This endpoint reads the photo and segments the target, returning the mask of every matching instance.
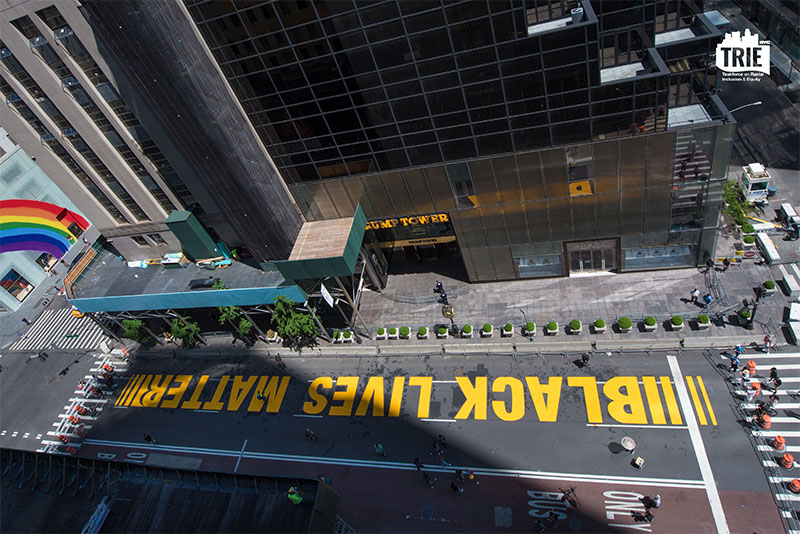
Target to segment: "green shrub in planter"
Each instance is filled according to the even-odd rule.
[[[774,281],[772,280],[768,280],[763,283],[764,288],[768,290],[774,290],[776,286]]]
[[[747,244],[753,244],[755,241],[755,237],[750,235],[746,235],[743,239],[743,242]]]
[[[424,336],[427,332],[427,328],[423,326],[420,326],[418,329],[418,335],[420,336]]]
[[[627,317],[621,317],[618,321],[618,326],[622,329],[627,329],[631,328],[633,324],[631,319]]]
[[[512,324],[508,323],[507,322],[504,326],[504,331],[509,332],[510,332],[514,329],[513,328]]]
[[[395,327],[390,327],[388,333],[393,336],[397,334],[397,328]]]
[[[747,224],[742,225],[742,232],[746,234],[749,234],[754,232],[754,228],[752,224],[747,223]]]
[[[527,322],[525,326],[526,331],[533,331],[535,328],[535,324],[532,322]]]
[[[747,308],[743,308],[738,311],[739,318],[740,317],[746,319],[750,318],[751,314],[750,310],[746,309]]]
[[[581,322],[576,319],[575,319],[570,322],[570,329],[574,331],[580,329],[581,327]]]
[[[409,335],[410,333],[410,328],[406,326],[402,326],[404,327],[400,327],[399,331],[400,335],[405,337]]]
[[[472,326],[468,324],[463,326],[462,331],[465,334],[470,334],[472,331]]]
[[[556,322],[554,321],[550,321],[547,326],[548,330],[553,331],[553,330],[557,330],[558,326]]]
[[[708,316],[704,314],[702,314],[697,317],[697,322],[702,324],[706,324],[710,322],[710,320]]]
[[[644,324],[647,326],[652,326],[656,325],[656,320],[655,318],[651,316],[647,316],[644,320]]]
[[[483,325],[482,330],[485,333],[490,333],[492,330],[492,325],[491,325],[487,323]]]
[[[595,327],[598,328],[603,328],[606,326],[606,322],[602,319],[597,319],[594,323]]]
[[[382,336],[383,335],[385,334],[385,328],[383,327],[379,327],[377,330],[377,334]]]
[[[437,332],[440,335],[445,335],[447,332],[447,328],[445,327],[438,327]]]
[[[683,320],[682,316],[676,315],[671,317],[671,324],[675,326],[679,326],[683,324],[684,320]]]
[[[348,339],[351,338],[352,334],[352,332],[348,331],[344,331],[343,334],[344,339]]]
[[[335,339],[339,339],[342,335],[343,334],[339,331],[334,331],[333,338]]]

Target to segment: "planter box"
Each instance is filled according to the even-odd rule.
[[[709,329],[711,325],[711,322],[705,323],[696,322],[697,326],[698,329],[701,330]]]
[[[398,333],[396,332],[393,334],[388,331],[388,328],[387,330],[387,339],[391,340],[395,340],[398,339]]]
[[[420,339],[429,339],[430,330],[427,327],[424,334],[419,334],[421,333],[417,332],[417,338]]]
[[[268,331],[267,336],[266,338],[268,343],[277,343],[279,339],[277,332],[273,331]]]
[[[471,329],[469,333],[464,332],[462,327],[462,329],[460,332],[460,336],[463,338],[471,338],[473,337],[474,329]]]
[[[436,335],[437,339],[447,339],[449,335],[447,331],[446,330],[444,334],[441,334],[437,331]]]
[[[619,327],[620,333],[628,333],[632,330],[633,326],[625,328]]]
[[[481,327],[480,333],[481,331],[481,337],[484,338],[488,338],[492,337],[494,328],[493,329],[493,325],[491,329],[489,332],[485,332]]]
[[[776,287],[772,289],[768,289],[764,287],[765,296],[772,295],[776,293],[777,291],[777,285]]]
[[[572,329],[571,325],[568,332],[573,335],[577,335],[581,334],[582,330],[582,324],[576,329]]]
[[[679,331],[683,329],[685,325],[685,321],[679,325],[672,324],[670,321],[670,326],[671,324],[671,330],[675,331]]]
[[[743,249],[745,250],[749,250],[754,248],[755,247],[755,243],[748,243],[743,241],[742,244]]]
[[[334,343],[343,343],[343,339],[340,334],[340,336],[338,337],[334,337],[333,340]]]
[[[399,334],[399,338],[402,339],[409,339],[410,337],[410,333],[407,335]]]
[[[385,329],[383,334],[378,334],[376,331],[376,340],[386,340],[388,337],[388,331],[389,330]]]
[[[343,343],[352,343],[354,337],[351,333],[350,337],[344,337],[344,336],[341,338]]]
[[[648,332],[652,332],[656,330],[658,324],[650,326],[644,323],[642,323],[643,325],[644,331]]]
[[[527,337],[531,337],[535,335],[536,331],[536,327],[535,322],[532,330],[527,330],[527,328],[523,327],[523,335]]]
[[[608,325],[601,327],[593,326],[595,334],[602,334],[606,332],[607,326]]]
[[[556,329],[554,330],[550,330],[546,325],[545,327],[545,331],[546,335],[550,335],[553,336],[558,335],[559,332],[558,327],[558,323],[556,323]]]
[[[513,333],[513,329],[509,331],[504,330],[506,329],[501,329],[501,337],[512,337]]]

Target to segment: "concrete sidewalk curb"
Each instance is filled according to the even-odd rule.
[[[381,345],[365,342],[359,345],[324,345],[306,349],[299,353],[281,346],[235,347],[233,351],[227,344],[224,348],[211,345],[187,350],[175,349],[170,347],[147,349],[136,354],[146,358],[162,356],[167,353],[186,358],[205,358],[212,357],[227,358],[238,355],[252,355],[268,357],[279,355],[284,358],[303,357],[321,357],[344,358],[361,357],[480,356],[497,355],[501,356],[524,355],[540,353],[578,354],[586,352],[644,352],[650,350],[715,349],[731,349],[739,343],[746,348],[756,345],[760,347],[763,338],[756,335],[739,335],[698,339],[627,339],[599,341],[592,345],[589,340],[528,342],[520,343],[513,342],[464,344],[448,342],[418,344],[420,343]]]

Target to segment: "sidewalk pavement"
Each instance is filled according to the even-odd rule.
[[[712,325],[709,330],[698,330],[694,320],[704,310],[689,302],[689,292],[696,286],[704,296],[708,291],[702,269],[691,268],[610,275],[539,279],[473,284],[438,276],[434,273],[391,275],[383,294],[367,290],[361,297],[360,313],[367,325],[371,339],[362,338],[362,343],[332,344],[321,340],[318,347],[302,350],[302,356],[385,356],[447,354],[504,355],[552,352],[675,350],[681,348],[731,348],[738,343],[761,345],[765,334],[764,325],[770,318],[780,330],[789,299],[780,292],[765,298],[759,303],[755,330],[749,331],[726,320],[724,326]],[[731,304],[755,298],[755,288],[765,280],[774,279],[768,267],[749,262],[717,274],[728,295]],[[183,356],[213,357],[229,354],[232,346],[254,354],[290,356],[297,353],[276,344],[259,344],[247,350],[226,336],[206,338],[207,345],[179,353]],[[436,339],[435,326],[450,324],[441,314],[441,306],[432,290],[437,280],[441,281],[455,310],[456,325],[472,324],[474,337],[470,339]],[[410,340],[373,340],[379,326],[410,326]],[[615,324],[620,316],[629,316],[634,322],[634,329],[628,334],[619,333]],[[672,331],[664,323],[674,314],[683,316],[686,324],[682,331]],[[647,314],[656,317],[659,323],[655,332],[643,332],[640,323]],[[573,318],[583,322],[582,334],[566,334],[567,325]],[[544,327],[548,321],[558,321],[560,330],[558,336],[544,336]],[[537,329],[532,341],[521,333],[527,320],[536,322]],[[590,326],[599,317],[607,322],[607,333],[596,334]],[[484,322],[495,326],[491,339],[482,339],[479,332]],[[142,355],[155,355],[176,349],[172,345],[141,352]],[[419,326],[430,327],[430,339],[420,341],[416,334]],[[500,331],[506,322],[514,326],[513,337],[500,337]],[[783,331],[772,337],[779,344],[784,344]],[[415,304],[397,301],[416,300]]]

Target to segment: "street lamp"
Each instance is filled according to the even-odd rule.
[[[750,305],[752,305],[752,311],[745,325],[745,329],[750,330],[754,330],[754,321],[759,302],[762,298],[766,296],[766,290],[760,285],[756,290],[756,299],[750,301]]]
[[[741,109],[748,107],[760,105],[763,103],[760,101],[756,101],[758,102],[754,102],[740,106],[732,110],[729,110],[729,113],[732,113]]]

